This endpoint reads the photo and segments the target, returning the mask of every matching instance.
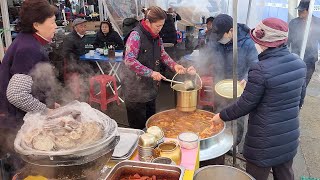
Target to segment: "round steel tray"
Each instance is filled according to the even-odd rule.
[[[204,161],[216,158],[224,154],[230,150],[233,144],[233,137],[230,131],[228,130],[226,130],[220,135],[216,143],[205,149],[201,149],[200,147],[200,161]]]

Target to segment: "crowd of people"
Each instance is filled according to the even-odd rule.
[[[244,121],[248,118],[248,131],[245,137],[243,154],[247,161],[246,171],[258,180],[267,180],[271,168],[275,179],[294,180],[294,174],[292,168],[293,159],[296,153],[299,142],[299,112],[303,105],[306,87],[309,83],[315,68],[315,64],[318,59],[318,45],[320,41],[320,20],[313,15],[306,52],[302,61],[299,57],[303,36],[310,1],[302,0],[297,8],[300,16],[288,23],[276,18],[269,18],[262,20],[253,30],[244,24],[238,23],[237,28],[238,62],[237,69],[237,79],[244,88],[243,94],[234,102],[219,97],[215,98],[216,110],[217,114],[212,118],[212,123],[218,123],[237,119],[237,130],[236,146],[241,142],[244,132]],[[50,64],[46,47],[52,40],[57,26],[55,20],[56,8],[44,0],[26,0],[21,7],[20,16],[20,25],[21,31],[8,49],[0,66],[0,102],[0,154],[10,153],[14,158],[13,140],[23,121],[23,117],[27,112],[36,111],[43,111],[48,112],[59,106],[58,99],[49,98],[55,90],[53,84],[40,82],[55,82],[53,68]],[[101,22],[100,26],[93,44],[93,48],[104,48],[111,45],[120,50],[124,50],[123,64],[120,75],[128,121],[130,128],[144,129],[147,119],[156,113],[156,102],[160,81],[167,79],[161,70],[161,66],[167,67],[173,72],[181,74],[195,74],[198,70],[192,66],[184,66],[178,63],[166,51],[171,51],[165,44],[170,44],[174,47],[177,43],[177,38],[175,22],[182,19],[172,7],[165,11],[161,7],[153,6],[143,10],[144,18],[140,20],[130,18],[123,21],[123,36],[114,30],[112,24],[109,20]],[[213,64],[211,71],[215,83],[225,79],[232,79],[233,55],[233,39],[234,33],[233,18],[226,14],[220,14],[206,19],[205,43],[199,47],[206,56],[208,61]],[[76,18],[72,23],[73,31],[66,36],[63,43],[63,55],[66,74],[75,73],[86,78],[95,73],[96,67],[94,63],[80,61],[79,57],[87,53],[90,48],[86,47],[84,39],[86,35],[86,19]]]

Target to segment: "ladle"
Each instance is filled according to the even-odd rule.
[[[184,84],[184,82],[171,80],[172,79],[164,79],[162,80],[166,81],[178,84]]]
[[[185,80],[184,82],[171,80],[169,79],[164,79],[162,80],[166,81],[178,84],[184,84],[184,87],[187,91],[195,89],[195,85],[194,85],[193,81],[189,80]]]
[[[193,81],[191,80],[185,80],[184,83],[184,88],[188,91],[190,90],[194,90],[195,89],[195,85]]]

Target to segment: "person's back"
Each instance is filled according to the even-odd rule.
[[[249,157],[249,160],[260,166],[269,166],[274,164],[279,160],[286,162],[296,154],[296,148],[298,147],[299,127],[299,119],[298,121],[299,107],[301,100],[302,88],[305,81],[305,64],[298,56],[291,54],[286,46],[278,48],[272,48],[268,49],[259,55],[259,62],[252,67],[249,73],[249,84],[251,79],[255,79],[261,87],[257,85],[253,86],[248,86],[246,90],[252,93],[251,97],[243,97],[243,100],[247,98],[252,99],[256,98],[255,93],[263,90],[263,94],[256,108],[249,114],[248,131],[245,142],[244,149],[244,156]]]
[[[161,31],[160,30],[160,34],[164,43],[171,43],[176,44],[177,42],[177,35],[175,27],[175,23],[174,19],[172,15],[167,13],[167,17],[165,21],[164,25]]]
[[[123,20],[122,30],[123,34],[123,37],[127,37],[132,29],[138,25],[139,21],[137,19],[133,18],[127,18]]]
[[[299,143],[299,113],[303,103],[305,91],[306,65],[298,56],[290,52],[286,45],[288,38],[288,24],[282,20],[277,18],[267,18],[259,23],[256,28],[250,31],[250,35],[259,53],[259,62],[252,65],[249,71],[248,80],[244,91],[238,100],[228,107],[224,109],[211,120],[215,123],[222,121],[228,121],[235,120],[245,115],[249,114],[248,125],[248,130],[245,139],[243,154],[247,161],[246,166],[246,171],[256,179],[267,179],[272,168],[274,179],[294,180],[294,175],[292,167],[294,157],[295,157]]]

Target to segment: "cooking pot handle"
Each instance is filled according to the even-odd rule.
[[[200,82],[200,89],[202,89],[202,81],[198,73],[196,73],[196,76],[199,78]],[[171,88],[173,88],[173,82],[172,82],[174,79],[178,74],[177,72],[173,77],[171,83]]]

